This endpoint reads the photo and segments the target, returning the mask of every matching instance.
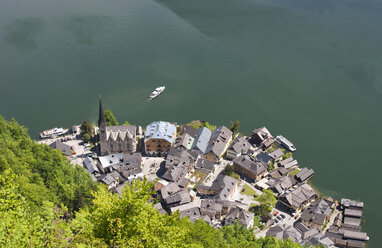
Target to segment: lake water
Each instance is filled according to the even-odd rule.
[[[367,247],[377,247],[382,240],[378,235],[380,231],[382,201],[381,196],[382,108],[382,0],[238,0],[234,1],[222,0],[111,0],[0,0],[0,114],[8,118],[14,117],[28,128],[34,138],[40,131],[57,126],[69,127],[86,119],[95,123],[98,115],[98,95],[102,94],[104,109],[111,109],[120,122],[127,121],[144,126],[155,120],[176,121],[181,124],[194,119],[203,119],[215,124],[228,124],[230,120],[241,120],[241,132],[249,134],[256,127],[267,126],[274,135],[283,134],[295,144],[298,150],[295,155],[302,166],[312,167],[316,172],[313,183],[320,191],[336,198],[347,197],[364,201],[366,221],[361,224],[371,239]],[[166,91],[154,101],[146,102],[148,95],[156,86],[166,84]]]

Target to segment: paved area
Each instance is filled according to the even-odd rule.
[[[51,144],[57,140],[61,140],[63,143],[68,145],[72,147],[75,153],[76,154],[72,156],[68,156],[68,159],[74,164],[80,165],[82,166],[84,160],[88,154],[92,153],[90,150],[90,148],[85,146],[84,142],[81,140],[76,138],[76,135],[72,135],[60,136],[55,138],[40,140],[36,141],[37,143],[42,144],[50,145]]]
[[[149,181],[152,181],[158,178],[157,173],[160,169],[162,162],[164,162],[166,160],[162,157],[142,157],[143,163],[142,171],[143,173]]]
[[[224,171],[224,170],[228,163],[229,164],[232,162],[227,160],[221,160],[223,161],[219,164],[215,164],[215,169],[214,173],[211,174],[211,176],[209,176],[209,178],[204,181],[204,185],[209,186],[211,186],[213,181],[214,181],[221,172]]]
[[[338,213],[340,213],[340,210],[339,212],[336,208],[330,217],[329,220],[329,221],[327,225],[322,232],[323,233],[325,233],[327,230],[328,229],[333,225],[334,220]]]

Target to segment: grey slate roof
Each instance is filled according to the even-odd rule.
[[[300,206],[308,201],[314,197],[318,195],[317,194],[308,184],[302,184],[293,190],[285,193],[279,197],[286,200],[283,202],[292,207],[299,208]]]
[[[298,181],[303,182],[307,180],[313,176],[314,175],[314,171],[313,169],[309,169],[305,167],[299,171],[295,176],[295,177]]]
[[[256,145],[260,145],[260,144],[268,139],[272,138],[272,136],[268,129],[266,127],[263,127],[253,130],[253,134],[252,134],[251,138],[254,142]]]
[[[231,177],[220,174],[214,181],[211,187],[211,188],[217,192],[217,197],[221,199],[222,200],[227,200],[229,196],[234,189],[237,184],[238,184],[238,180],[231,178]]]
[[[170,195],[166,198],[164,200],[165,204],[168,205],[175,205],[173,204],[180,205],[185,204],[191,202],[191,198],[187,190],[180,190],[174,194]]]
[[[135,139],[136,137],[136,126],[132,125],[122,126],[124,125],[120,126],[107,126],[106,129],[106,139],[108,140],[112,140],[116,141],[118,139],[124,140],[129,139]]]
[[[99,177],[98,180],[104,183],[109,186],[110,185],[117,180],[113,177],[111,173],[107,173],[109,174],[105,174]]]
[[[217,213],[221,213],[223,206],[224,205],[218,202],[214,199],[202,199],[200,209],[203,215],[204,214],[211,213],[212,215],[216,215]]]
[[[284,152],[280,149],[277,149],[273,151],[270,153],[267,154],[274,159],[278,159],[282,157],[283,153]]]
[[[175,139],[174,147],[183,147],[187,149],[191,149],[194,142],[194,138],[189,135],[185,133],[183,134],[182,134]]]
[[[367,239],[367,234],[364,232],[359,232],[347,230],[345,230],[343,236],[346,239],[350,239],[366,241]]]
[[[344,216],[355,217],[361,218],[362,216],[362,210],[359,210],[346,208],[344,211]]]
[[[200,128],[192,146],[193,149],[198,149],[202,152],[205,153],[208,146],[208,143],[210,139],[212,133],[211,132],[208,128],[204,127]]]
[[[72,151],[71,146],[68,145],[64,143],[59,140],[57,140],[48,146],[52,147],[51,148],[60,150],[61,151],[67,156],[71,156],[72,155]]]
[[[99,170],[94,161],[91,157],[86,157],[83,162],[85,166],[89,172],[89,173],[98,172],[99,172]]]
[[[233,222],[236,220],[241,224],[245,226],[246,227],[252,222],[254,218],[254,214],[252,213],[247,212],[242,209],[238,208],[231,208],[227,214],[225,220],[232,223]]]
[[[283,176],[282,178],[278,179],[276,183],[273,186],[273,188],[278,192],[276,193],[281,193],[288,189],[297,183],[295,179],[291,176],[287,175],[289,176]]]
[[[139,153],[131,153],[129,154],[124,154],[123,159],[123,165],[127,165],[140,167],[142,162],[142,155]]]
[[[287,169],[294,166],[298,165],[298,164],[297,160],[295,160],[291,157],[288,158],[279,162],[279,166],[283,167]]]
[[[98,157],[98,159],[102,167],[105,168],[115,165],[120,165],[120,164],[123,160],[124,154],[122,153],[116,153],[118,154],[114,154],[103,156]]]
[[[202,159],[198,159],[195,164],[195,170],[198,170],[208,174],[212,172],[214,167],[214,162],[209,160]]]
[[[189,125],[186,125],[182,127],[181,133],[184,134],[184,133],[189,135],[193,138],[195,138],[197,135],[198,134],[198,130],[193,127]]]
[[[201,216],[199,207],[195,207],[191,208],[180,211],[180,218],[187,217],[185,216],[189,217],[190,220],[194,221],[200,218]]]
[[[246,170],[250,171],[255,174],[258,175],[262,173],[267,170],[267,165],[261,161],[249,156],[245,155],[241,155],[233,160],[234,164],[236,164],[241,167],[245,168]]]
[[[266,233],[266,236],[270,236],[275,237],[279,239],[285,240],[289,238],[293,241],[296,242],[300,242],[301,238],[301,234],[293,227],[289,225],[285,224],[281,224],[270,228]]]
[[[175,138],[176,128],[176,126],[168,122],[160,121],[155,121],[157,122],[153,122],[146,127],[145,138],[145,142],[152,139],[163,139],[171,143],[173,143]]]
[[[265,164],[269,164],[267,163],[272,160],[272,157],[267,154],[263,152],[261,152],[255,157],[259,160],[265,163]]]
[[[214,130],[209,141],[209,143],[205,153],[213,152],[217,157],[221,156],[227,144],[231,138],[233,133],[226,127],[224,126],[219,126]]]
[[[342,198],[341,201],[341,205],[345,208],[351,208],[362,209],[364,205],[364,203],[362,202],[357,201],[344,198]]]
[[[161,194],[163,199],[164,199],[170,196],[171,195],[176,193],[180,191],[182,189],[175,183],[169,183],[168,185],[161,189]]]
[[[248,150],[251,146],[249,142],[247,141],[245,137],[236,137],[234,141],[232,143],[229,148],[237,153],[239,153],[246,154]]]
[[[324,223],[326,218],[330,216],[332,210],[328,203],[323,199],[317,199],[309,205],[309,207],[304,210],[301,216],[301,220],[314,223],[314,224],[321,225],[321,227]]]
[[[188,164],[186,165],[170,166],[163,175],[162,178],[167,180],[173,182],[179,183],[186,175],[188,172]]]
[[[295,229],[297,230],[302,234],[310,230],[309,229],[307,226],[306,226],[301,222],[296,222],[294,225]]]

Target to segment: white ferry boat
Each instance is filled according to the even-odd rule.
[[[150,101],[152,99],[153,99],[163,92],[165,90],[165,86],[160,86],[162,87],[157,87],[149,96]]]
[[[59,136],[64,134],[68,132],[68,129],[60,128],[53,128],[53,129],[42,131],[44,132],[40,133],[40,137],[43,139],[46,138],[50,138]]]
[[[294,152],[292,151],[296,151],[296,149],[294,145],[287,139],[284,136],[280,135],[276,137],[277,141],[278,141],[287,148],[291,151]]]

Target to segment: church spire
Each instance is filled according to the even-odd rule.
[[[99,112],[98,127],[106,127],[106,120],[104,114],[102,103],[101,94],[99,97]]]

